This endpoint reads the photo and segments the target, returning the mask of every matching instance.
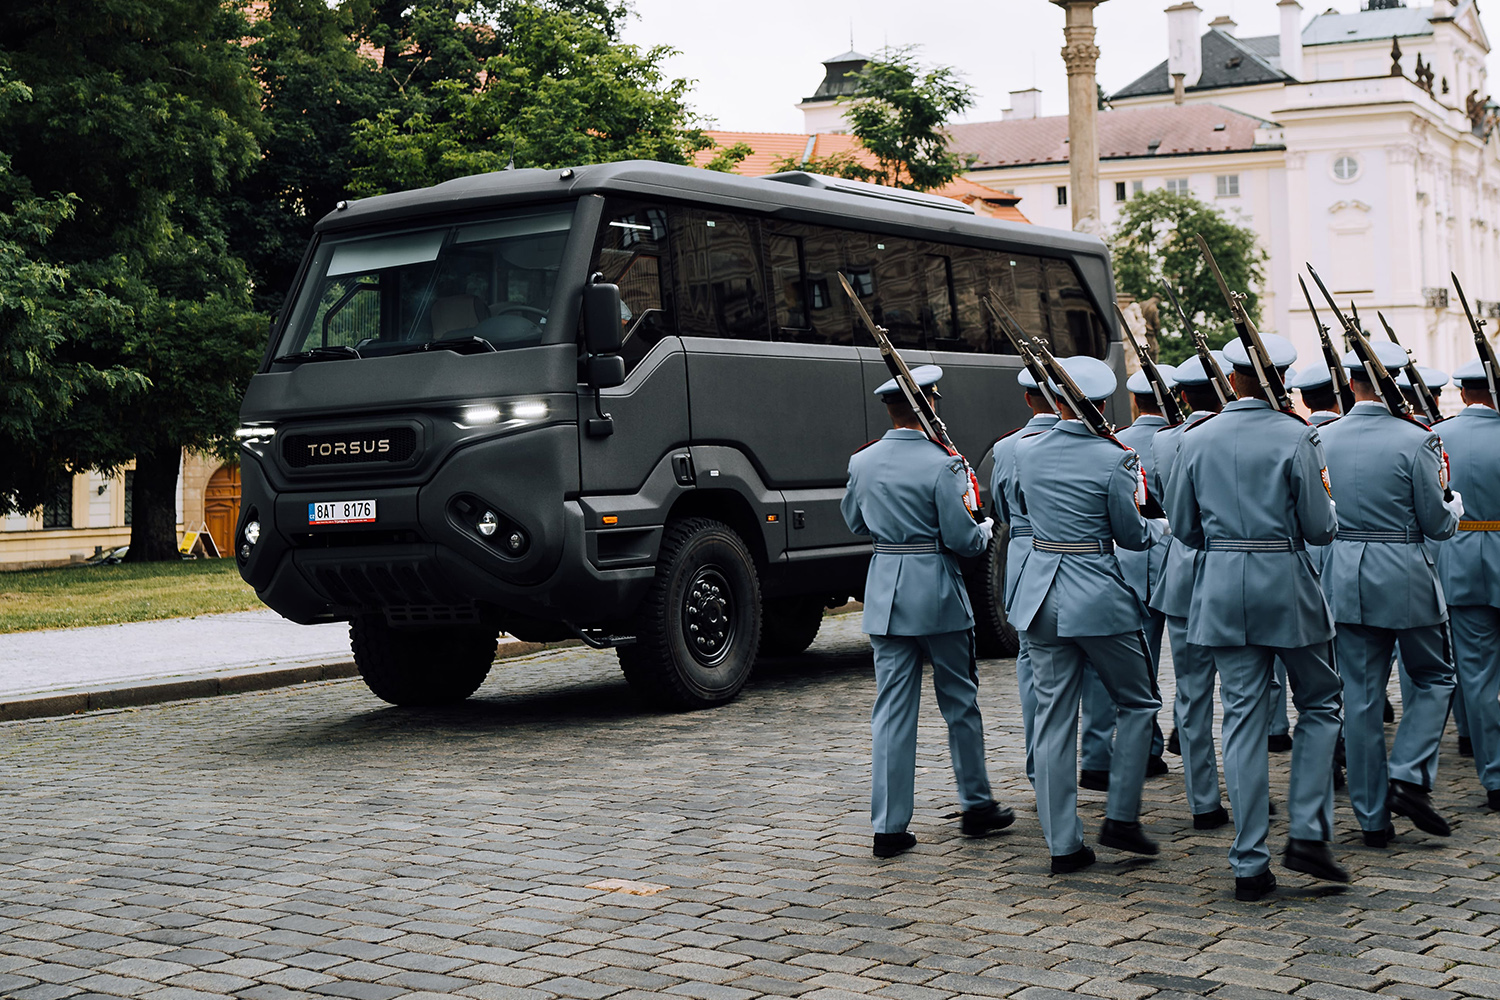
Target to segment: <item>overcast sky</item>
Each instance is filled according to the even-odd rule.
[[[821,61],[849,49],[852,13],[853,48],[868,55],[887,45],[918,44],[924,63],[954,65],[976,90],[977,103],[965,120],[997,120],[1009,103],[1009,92],[1035,85],[1042,90],[1042,115],[1066,114],[1066,73],[1060,56],[1064,11],[1047,0],[784,0],[633,0],[636,16],[625,30],[626,39],[641,45],[667,44],[681,51],[667,66],[672,75],[694,79],[692,104],[720,128],[737,131],[802,132],[804,123],[795,103],[812,93],[822,78]],[[1099,80],[1107,92],[1121,87],[1166,58],[1166,0],[1107,0],[1094,11],[1100,49]],[[1227,13],[1238,22],[1240,36],[1277,34],[1280,25],[1275,0],[1199,0],[1204,31],[1212,18]],[[1359,0],[1304,0],[1303,24],[1330,6],[1346,13],[1359,9]],[[1486,29],[1497,42],[1495,13],[1483,14]],[[1490,56],[1489,78],[1496,81],[1500,56]]]

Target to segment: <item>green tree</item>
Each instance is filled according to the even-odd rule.
[[[738,142],[728,147],[715,147],[716,151],[711,159],[704,163],[704,168],[712,171],[729,173],[734,172],[735,167],[755,152],[749,144],[742,142]]]
[[[948,184],[975,159],[952,151],[944,129],[949,120],[974,105],[974,90],[949,66],[924,70],[916,60],[914,47],[888,48],[857,73],[858,91],[848,99],[845,114],[851,131],[878,163],[872,179],[878,183],[925,192]]]
[[[1143,300],[1155,295],[1161,297],[1161,361],[1175,365],[1195,353],[1178,315],[1160,291],[1165,283],[1171,285],[1195,327],[1204,333],[1212,347],[1222,347],[1234,333],[1230,311],[1193,235],[1203,233],[1230,288],[1247,294],[1246,309],[1258,323],[1261,307],[1258,290],[1263,284],[1267,255],[1250,228],[1236,223],[1217,208],[1192,196],[1159,189],[1137,195],[1123,205],[1118,222],[1109,237],[1117,289]]]
[[[217,0],[11,0],[0,23],[0,54],[34,98],[0,109],[0,147],[12,155],[11,207],[61,191],[76,198],[76,212],[53,216],[50,238],[36,246],[37,259],[84,289],[96,289],[121,307],[108,324],[69,328],[54,346],[55,362],[104,372],[126,370],[150,381],[140,398],[96,380],[40,433],[69,436],[76,461],[105,469],[136,458],[131,559],[175,558],[175,495],[182,448],[227,450],[241,395],[263,347],[264,319],[252,311],[246,268],[227,248],[228,187],[257,161],[260,98],[244,43],[249,28],[238,5]]]

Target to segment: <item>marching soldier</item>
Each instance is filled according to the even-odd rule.
[[[1500,567],[1500,446],[1500,423],[1481,363],[1476,360],[1454,372],[1466,408],[1443,424],[1443,439],[1451,460],[1451,488],[1464,496],[1467,509],[1454,536],[1439,546],[1438,571],[1448,606],[1455,664],[1462,696],[1454,701],[1467,707],[1468,733],[1476,769],[1490,809],[1500,811]]]
[[[1427,387],[1434,401],[1440,403],[1443,389],[1450,380],[1448,375],[1440,370],[1418,365],[1417,369],[1422,381]],[[1404,369],[1398,373],[1391,368],[1396,383],[1401,389],[1404,397],[1413,410],[1413,416],[1427,426],[1427,421],[1419,404],[1417,391],[1411,384],[1408,374]]]
[[[1277,883],[1269,867],[1268,689],[1276,655],[1285,661],[1299,718],[1294,740],[1290,795],[1290,835],[1283,858],[1284,867],[1322,879],[1348,882],[1348,874],[1335,863],[1327,843],[1332,834],[1334,747],[1339,731],[1339,677],[1331,662],[1332,621],[1315,572],[1304,551],[1307,542],[1328,543],[1337,523],[1324,480],[1325,470],[1318,432],[1300,419],[1270,407],[1243,344],[1236,339],[1225,350],[1237,399],[1226,404],[1219,415],[1185,430],[1168,483],[1167,512],[1176,538],[1201,551],[1188,620],[1187,640],[1210,649],[1221,686],[1225,771],[1237,835],[1228,855],[1236,877],[1235,899],[1252,902],[1273,891]],[[1295,349],[1283,337],[1261,334],[1273,366],[1283,371],[1297,359]]]
[[[987,836],[1011,825],[1014,811],[993,801],[987,773],[972,640],[973,616],[956,557],[979,555],[989,544],[993,521],[974,522],[962,501],[969,484],[961,461],[924,434],[915,413],[893,378],[874,391],[885,403],[894,428],[850,459],[848,487],[840,508],[850,531],[875,539],[864,595],[863,627],[873,647],[877,692],[872,718],[872,794],[873,854],[889,858],[912,848],[917,840],[906,830],[913,813],[916,738],[923,658],[930,660],[939,708],[948,726],[950,751],[963,811],[960,830],[967,836]],[[916,383],[935,401],[942,368],[928,364],[912,371]]]
[[[1113,553],[1116,545],[1143,551],[1151,544],[1150,530],[1138,508],[1142,484],[1138,455],[1111,438],[1096,436],[1061,396],[1061,420],[1050,432],[1022,441],[1016,448],[1017,501],[1033,527],[1032,548],[1016,588],[1010,618],[1028,637],[1035,695],[1036,789],[1039,812],[1055,875],[1080,870],[1095,862],[1094,852],[1084,844],[1076,806],[1077,721],[1081,686],[1087,663],[1093,664],[1118,709],[1116,745],[1112,760],[1106,818],[1098,838],[1101,845],[1141,854],[1158,853],[1138,822],[1152,718],[1160,707],[1141,628],[1145,611],[1125,582]],[[1060,362],[1088,399],[1099,402],[1113,394],[1118,382],[1107,364],[1081,355]]]
[[[1025,391],[1025,400],[1033,415],[1025,425],[1001,437],[992,448],[993,466],[990,485],[990,493],[1001,522],[1008,525],[1008,535],[1005,588],[1005,602],[1008,609],[1022,568],[1031,550],[1032,531],[1029,520],[1015,502],[1014,451],[1018,442],[1051,429],[1058,419],[1029,371],[1024,368],[1018,374],[1018,382]],[[1016,664],[1019,696],[1022,710],[1027,779],[1035,782],[1033,733],[1035,701],[1032,685],[1029,651],[1024,631],[1018,631],[1019,646]]]
[[[1080,787],[1107,790],[1112,737],[1117,712],[1096,672],[1090,671],[1084,682],[1081,718],[1082,735]],[[1116,439],[1136,452],[1146,479],[1148,495],[1160,502],[1160,481],[1155,474],[1152,442],[1157,433],[1169,427],[1168,419],[1162,415],[1144,370],[1131,375],[1125,384],[1139,416],[1131,425],[1117,432]],[[1170,537],[1165,517],[1148,517],[1153,545],[1143,553],[1126,550],[1116,553],[1122,573],[1131,590],[1146,604],[1160,584]],[[1150,608],[1144,627],[1154,677],[1159,677],[1160,655],[1166,616]],[[1152,737],[1146,772],[1148,778],[1169,772],[1163,759],[1164,741],[1159,723],[1153,718]],[[1169,389],[1173,385],[1175,368],[1161,363],[1157,367]]]
[[[1187,640],[1187,623],[1195,574],[1202,553],[1175,534],[1169,536],[1161,583],[1152,596],[1151,607],[1165,617],[1176,683],[1173,739],[1182,758],[1185,788],[1195,830],[1215,829],[1230,821],[1220,796],[1219,772],[1213,734],[1215,674],[1211,651]],[[1175,369],[1175,379],[1183,400],[1192,411],[1183,424],[1160,432],[1152,439],[1153,467],[1164,491],[1169,490],[1183,431],[1218,413],[1221,406],[1209,373],[1196,355]],[[1213,352],[1222,367],[1229,367],[1221,352]]]
[[[1325,366],[1315,364],[1287,379],[1286,388],[1299,390],[1302,402],[1309,410],[1308,423],[1316,427],[1339,418],[1337,392],[1332,382],[1332,375]]]

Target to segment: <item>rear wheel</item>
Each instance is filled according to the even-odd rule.
[[[765,599],[762,606],[761,656],[788,656],[801,653],[813,642],[820,628],[824,616],[825,602],[822,597],[794,597]]]
[[[981,658],[1012,657],[1019,652],[1019,640],[1015,629],[1010,624],[1004,611],[1006,553],[1008,545],[1008,532],[1001,528],[997,528],[987,550],[965,567],[965,581],[975,619],[976,654]]]
[[[635,644],[618,647],[619,662],[629,684],[651,704],[672,708],[703,708],[723,703],[733,698],[748,679],[756,656],[761,627],[761,599],[754,560],[743,540],[730,527],[713,519],[695,517],[672,522],[666,527],[654,579],[637,615]]]
[[[478,689],[488,674],[496,652],[497,629],[476,626],[398,629],[390,627],[383,615],[362,615],[351,621],[350,636],[356,666],[369,689],[381,699],[399,706],[432,706],[452,704],[465,700]]]

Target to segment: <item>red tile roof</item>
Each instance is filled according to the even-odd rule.
[[[1255,130],[1266,122],[1210,103],[1108,110],[1098,113],[1098,135],[1100,159],[1111,159],[1249,150],[1255,148]],[[974,168],[1065,162],[1068,158],[1068,120],[1065,115],[1040,118],[951,125],[953,150],[978,156]]]

